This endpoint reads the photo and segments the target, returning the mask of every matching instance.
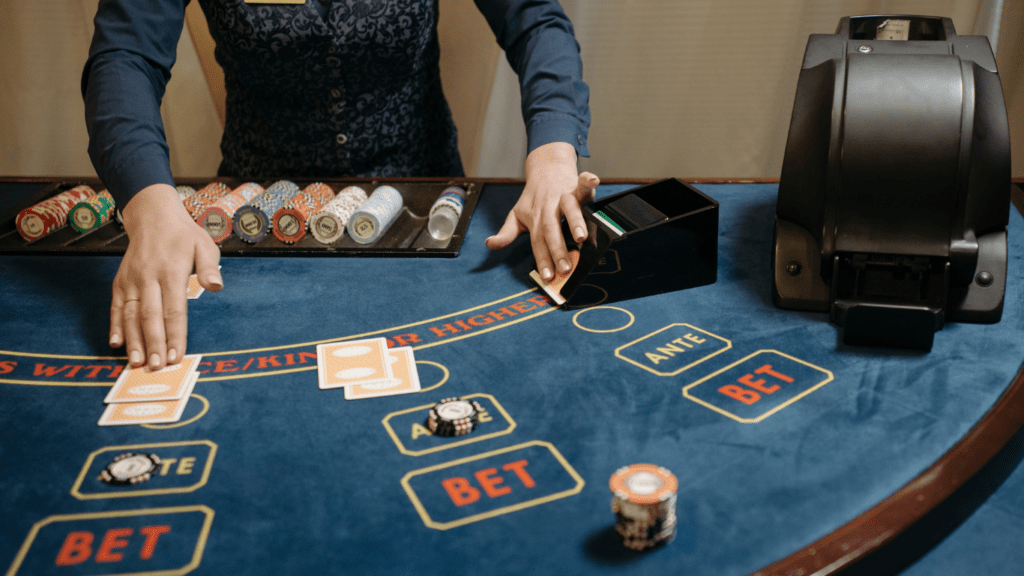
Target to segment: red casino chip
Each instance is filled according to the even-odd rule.
[[[15,225],[20,235],[27,241],[32,241],[43,237],[65,226],[68,222],[68,216],[74,205],[96,195],[91,186],[81,185],[73,188],[28,208],[20,212],[15,219]]]

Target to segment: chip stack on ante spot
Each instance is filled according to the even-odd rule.
[[[563,273],[556,272],[554,278],[550,281],[545,281],[535,269],[529,273],[530,277],[558,306],[563,304],[567,301],[560,293],[562,288],[575,270],[579,262],[580,254],[579,250],[573,250],[568,253],[571,266],[569,270]]]

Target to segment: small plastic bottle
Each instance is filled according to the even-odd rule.
[[[433,238],[440,241],[447,240],[451,238],[456,228],[462,213],[466,195],[466,191],[462,187],[448,186],[441,194],[431,207],[429,214],[428,231]]]

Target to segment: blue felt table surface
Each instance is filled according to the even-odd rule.
[[[195,388],[211,407],[192,424],[167,430],[96,426],[110,382],[62,386],[0,383],[0,566],[14,562],[34,525],[55,515],[202,505],[215,513],[196,574],[250,573],[746,574],[788,555],[838,528],[887,497],[933,463],[983,417],[1021,367],[1024,351],[1024,220],[1013,210],[1009,229],[1010,257],[1004,315],[998,325],[946,324],[929,353],[845,346],[826,314],[778,310],[771,303],[769,259],[777,184],[702,184],[697,187],[720,202],[718,281],[712,285],[579,311],[537,309],[495,329],[430,332],[475,307],[483,314],[537,296],[527,278],[533,260],[525,238],[502,252],[489,252],[482,241],[497,230],[518,195],[517,186],[487,186],[457,259],[301,258],[222,258],[225,289],[190,302],[189,350],[213,360],[246,356],[236,352],[280,347],[281,353],[313,350],[313,342],[370,333],[421,335],[416,354],[424,387],[445,380],[440,388],[421,394],[346,402],[340,390],[319,391],[313,370],[240,378],[206,373]],[[114,355],[106,346],[109,288],[117,258],[0,256],[0,362],[16,362],[25,375],[57,360],[37,354],[94,357]],[[554,447],[585,484],[578,494],[443,530],[428,527],[400,481],[414,472],[537,440]],[[203,440],[218,446],[207,484],[192,492],[123,498],[77,499],[70,492],[89,454],[109,446]],[[834,376],[832,380],[756,423],[741,423],[684,396],[684,388],[759,351]],[[907,572],[911,574],[962,573],[1019,574],[1024,471],[1019,470],[959,530]],[[634,462],[653,462],[671,469],[679,479],[679,533],[674,543],[643,555],[626,551],[613,542],[608,477],[616,468]],[[491,394],[517,424],[509,434],[422,455],[402,454],[383,425],[390,415],[452,395]],[[731,343],[729,348],[672,376],[660,376],[622,359],[615,350],[673,325],[684,325]],[[27,548],[23,569],[53,566],[42,541]],[[560,468],[538,471],[538,488],[563,482]],[[444,492],[423,490],[428,510],[443,509]],[[60,573],[97,573],[97,565],[83,563]],[[100,482],[88,476],[81,487],[100,491]],[[195,417],[201,406],[193,400],[183,418]],[[603,196],[626,186],[601,186]]]

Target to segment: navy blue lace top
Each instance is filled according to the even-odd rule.
[[[251,179],[358,176],[462,176],[454,125],[441,89],[437,32],[438,0],[311,0],[299,5],[248,4],[242,0],[199,0],[216,43],[215,57],[224,70],[228,96],[220,175]],[[82,81],[90,139],[89,154],[98,173],[121,207],[140,189],[155,183],[173,184],[159,107],[175,58],[188,0],[101,0],[95,20],[95,32]],[[520,79],[529,150],[553,141],[569,142],[585,157],[590,118],[587,86],[582,80],[582,66],[572,26],[556,0],[475,0]]]

